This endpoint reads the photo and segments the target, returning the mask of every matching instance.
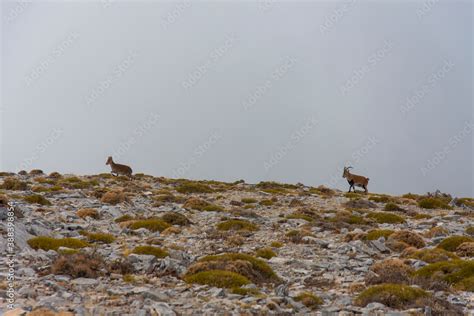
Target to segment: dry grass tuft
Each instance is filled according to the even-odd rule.
[[[76,213],[77,216],[83,219],[84,219],[87,217],[93,218],[94,219],[98,219],[100,218],[99,213],[96,209],[88,208],[82,208],[84,209],[79,209]]]
[[[102,203],[106,203],[108,204],[115,205],[119,203],[128,202],[129,202],[129,200],[125,193],[122,191],[115,190],[113,191],[109,191],[102,195],[101,200]]]
[[[366,284],[370,285],[387,283],[400,284],[408,284],[410,279],[410,275],[414,272],[414,269],[407,265],[400,259],[389,259],[375,263],[370,269],[371,273],[367,274],[366,279]]]

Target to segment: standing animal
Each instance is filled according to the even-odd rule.
[[[363,176],[352,174],[348,171],[353,167],[344,167],[343,175],[342,177],[347,179],[348,182],[350,186],[348,192],[351,192],[352,187],[353,188],[355,193],[355,186],[361,187],[365,189],[365,193],[368,193],[367,186],[368,186],[369,178]]]
[[[109,156],[107,160],[106,165],[110,165],[112,170],[111,173],[116,176],[120,175],[121,174],[131,177],[132,177],[132,169],[128,166],[120,164],[116,164],[111,156]]]

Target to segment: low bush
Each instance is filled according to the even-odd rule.
[[[138,220],[130,224],[130,229],[134,230],[142,228],[145,228],[152,232],[156,232],[157,231],[161,232],[165,230],[167,228],[171,226],[171,225],[164,221],[160,219],[155,218],[152,218],[148,219]]]
[[[474,261],[460,260],[449,260],[451,261],[436,262],[423,267],[417,270],[413,275],[418,278],[431,280],[432,282],[443,281],[459,290],[468,291],[474,291],[474,282],[470,283],[473,278],[474,280]]]
[[[294,297],[295,301],[300,302],[308,308],[312,309],[312,310],[316,309],[325,302],[319,297],[309,292],[303,292]]]
[[[256,231],[259,229],[258,226],[250,222],[243,220],[239,220],[235,219],[233,220],[229,220],[222,222],[217,225],[217,229],[221,231]]]
[[[389,239],[387,240],[392,240],[404,243],[408,246],[412,246],[416,248],[422,248],[426,245],[422,237],[418,234],[417,233],[406,230],[400,230],[402,231],[397,231],[390,235]]]
[[[114,242],[116,238],[115,237],[114,235],[107,233],[102,233],[88,232],[82,231],[81,234],[87,237],[88,241],[91,242],[100,242],[105,244],[109,244]]]
[[[368,214],[367,217],[373,219],[378,223],[381,224],[385,223],[392,224],[396,224],[405,223],[405,219],[402,217],[398,215],[386,212],[374,212]]]
[[[456,252],[459,256],[464,257],[474,257],[474,242],[464,242],[457,247]]]
[[[440,248],[445,250],[448,251],[454,252],[462,243],[467,242],[474,242],[474,239],[470,237],[466,236],[451,236],[442,240],[440,244],[438,244],[437,248]]]
[[[453,208],[447,204],[449,203],[445,200],[440,198],[433,198],[429,197],[431,198],[424,198],[418,201],[418,206],[422,208],[429,209],[447,209],[449,210]]]
[[[114,222],[119,223],[133,220],[136,219],[132,216],[128,214],[124,214],[126,215],[123,215],[115,219]]]
[[[52,264],[51,269],[51,274],[62,275],[68,275],[74,278],[84,277],[85,278],[96,278],[101,274],[101,270],[104,266],[104,261],[100,256],[80,253],[69,255],[62,255],[57,258]]]
[[[452,259],[459,259],[456,255],[443,249],[439,248],[431,248],[418,250],[414,247],[410,247],[405,249],[401,256],[405,258],[417,259],[428,263],[432,263],[451,260]]]
[[[188,283],[194,283],[216,287],[223,288],[231,288],[240,287],[251,283],[246,277],[237,273],[228,271],[220,270],[212,270],[208,271],[203,271],[192,275],[188,275],[183,278]]]
[[[411,275],[414,271],[414,269],[407,265],[400,259],[388,259],[383,261],[378,262],[371,266],[370,270],[372,273],[367,274],[366,279],[366,284],[372,285],[377,284],[387,283],[398,284],[408,284],[410,280]]]
[[[267,259],[271,259],[271,258],[276,256],[276,253],[270,248],[261,248],[256,251],[256,256],[259,257]]]
[[[189,181],[185,181],[177,186],[176,189],[179,193],[185,194],[198,193],[212,193],[213,189],[209,186],[208,185],[197,182]]]
[[[383,284],[370,287],[359,294],[355,300],[355,304],[364,307],[369,303],[376,302],[380,303],[392,308],[401,309],[413,306],[418,299],[430,296],[427,292],[419,288],[411,287],[406,285],[394,284]]]
[[[101,202],[104,203],[108,204],[115,205],[119,203],[128,202],[128,198],[124,192],[120,191],[109,191],[104,194],[103,194],[101,198]]]
[[[266,262],[250,255],[238,253],[227,253],[225,254],[207,256],[200,259],[194,264],[188,268],[187,275],[192,275],[200,272],[212,270],[223,270],[237,273],[244,276],[256,284],[267,283],[279,283],[280,279]]]
[[[74,249],[84,248],[90,246],[87,242],[79,239],[73,238],[64,238],[58,239],[50,237],[43,236],[39,236],[28,240],[27,242],[30,247],[36,250],[38,249],[42,249],[46,251],[53,250],[57,251],[59,247],[64,247]]]
[[[190,225],[191,223],[187,217],[186,216],[176,212],[167,212],[160,217],[161,219],[171,225],[186,226]]]
[[[53,204],[47,199],[41,195],[31,194],[33,195],[28,195],[23,198],[24,200],[25,201],[31,204],[37,204],[45,206],[49,206]]]
[[[368,232],[366,237],[368,241],[369,240],[376,240],[382,237],[383,237],[387,240],[390,235],[394,233],[394,231],[393,230],[385,229],[378,229],[376,230],[372,230]]]
[[[100,218],[99,213],[96,209],[88,208],[82,208],[84,209],[79,209],[76,213],[77,216],[84,219],[87,217],[93,218],[94,219],[98,219]]]
[[[0,189],[8,190],[23,191],[27,190],[28,188],[28,184],[25,182],[12,177],[9,177],[4,179],[2,184],[0,185]]]
[[[150,246],[138,246],[133,249],[132,253],[142,255],[152,255],[158,258],[163,258],[168,256],[168,252],[158,247]]]
[[[253,204],[258,202],[259,201],[253,198],[242,198],[241,201],[242,203],[249,204]]]

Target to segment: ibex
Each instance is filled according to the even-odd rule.
[[[117,176],[120,174],[126,175],[127,176],[132,177],[132,169],[128,166],[114,163],[113,159],[110,155],[107,160],[106,165],[110,165],[112,170],[111,173],[116,176]]]
[[[365,193],[368,193],[367,186],[368,186],[369,178],[358,175],[352,174],[348,171],[353,167],[344,167],[343,176],[344,179],[345,177],[350,185],[348,193],[349,191],[350,193],[352,188],[353,188],[355,193],[355,186],[361,187],[365,189]]]

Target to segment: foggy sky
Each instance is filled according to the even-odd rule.
[[[471,1],[351,1],[347,2],[313,1],[240,1],[126,2],[120,1],[2,2],[2,88],[0,170],[11,171],[39,168],[47,172],[90,174],[110,172],[105,163],[107,156],[114,155],[116,161],[132,165],[134,171],[160,176],[231,181],[243,179],[250,183],[266,180],[329,186],[347,191],[348,184],[342,177],[342,166],[351,164],[355,173],[369,176],[369,191],[396,194],[411,192],[422,193],[438,189],[460,196],[473,196],[473,113],[472,90],[473,9]]]

